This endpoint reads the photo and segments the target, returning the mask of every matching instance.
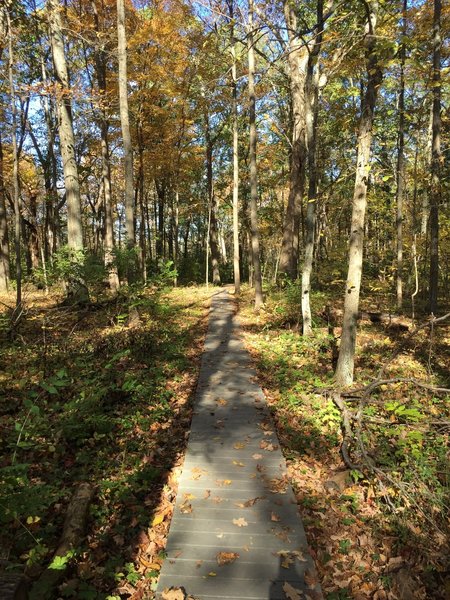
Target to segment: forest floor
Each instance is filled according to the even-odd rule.
[[[49,563],[62,572],[58,595],[49,597],[110,600],[151,598],[156,587],[182,464],[207,320],[208,307],[213,288],[194,287],[171,290],[152,288],[101,300],[77,311],[60,304],[61,296],[34,291],[25,293],[25,312],[10,335],[11,311],[0,305],[0,568],[24,573],[35,582]],[[403,381],[376,389],[365,411],[364,439],[380,470],[382,480],[347,470],[341,458],[341,416],[330,396],[336,342],[322,318],[317,317],[314,336],[306,341],[298,331],[298,293],[294,289],[272,292],[259,316],[253,314],[250,291],[244,289],[239,304],[239,316],[277,427],[311,548],[328,600],[365,599],[448,599],[448,465],[449,397]],[[415,378],[432,385],[449,385],[450,324],[424,329],[413,336],[381,323],[362,322],[358,333],[357,388],[374,381],[381,366],[387,365],[385,377]],[[85,539],[73,556],[54,558],[69,501],[80,482],[89,482],[95,490]],[[326,298],[316,297],[315,314],[322,313]],[[13,306],[13,296],[0,298],[5,305]]]

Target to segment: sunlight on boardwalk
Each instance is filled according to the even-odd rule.
[[[250,365],[250,359],[239,337],[239,331],[234,319],[234,307],[227,291],[223,290],[213,298],[208,334],[206,339],[189,442],[167,546],[167,556],[162,569],[157,595],[160,599],[164,588],[183,587],[187,593],[201,600],[214,599],[251,599],[322,598],[312,559],[308,556],[306,539],[293,492],[287,480],[286,469],[261,388],[256,381],[256,374]]]

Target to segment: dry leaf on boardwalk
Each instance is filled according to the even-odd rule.
[[[216,480],[216,484],[220,487],[227,486],[231,484],[232,482],[232,480],[226,479],[224,480]]]
[[[278,445],[275,445],[265,440],[261,440],[260,444],[260,448],[269,451],[274,451],[278,449]]]
[[[286,581],[283,585],[283,591],[285,592],[287,600],[302,600],[304,599],[304,595],[302,591],[295,588],[290,584]]]
[[[232,523],[236,525],[239,527],[243,527],[248,526],[248,522],[242,517],[238,518],[240,519],[233,519]]]
[[[304,576],[305,583],[307,584],[309,588],[314,588],[318,583],[318,579],[316,573],[310,570],[306,570]]]
[[[192,505],[187,501],[189,500],[185,500],[180,506],[180,512],[184,514],[192,513],[193,509],[192,510]]]
[[[245,442],[236,442],[233,446],[233,448],[238,450],[241,449],[245,448],[246,444]]]
[[[236,506],[240,508],[246,508],[254,506],[254,505],[258,500],[262,500],[266,498],[264,497],[256,497],[246,501],[243,503],[235,503]]]
[[[221,566],[232,563],[241,556],[236,552],[220,552],[216,555],[216,559],[219,566]]]
[[[252,458],[256,460],[259,460],[264,457],[262,456],[264,455],[256,453],[252,455]]]
[[[192,479],[197,480],[201,478],[201,476],[207,474],[207,471],[203,469],[198,467],[195,467],[191,469],[192,477]]]
[[[185,600],[186,595],[183,589],[184,588],[165,588],[162,593],[162,600]]]

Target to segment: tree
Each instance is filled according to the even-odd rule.
[[[407,9],[407,0],[403,0],[402,7],[402,17],[401,38],[399,54],[400,62],[400,75],[398,101],[399,122],[398,127],[397,156],[397,171],[396,175],[397,183],[396,195],[397,213],[396,217],[397,233],[397,307],[401,310],[403,303],[403,220],[403,207],[405,184],[405,154],[404,150],[405,140],[405,82],[404,73],[406,54],[406,31],[407,23],[406,19]]]
[[[239,145],[238,122],[237,78],[237,43],[234,32],[235,27],[234,18],[234,0],[228,0],[230,27],[230,49],[232,62],[231,71],[232,114],[233,155],[233,265],[234,277],[235,295],[239,295],[241,282],[240,273],[239,240]]]
[[[127,247],[131,250],[135,245],[135,226],[134,203],[133,170],[133,151],[131,137],[129,118],[128,100],[127,79],[127,46],[125,26],[125,13],[124,0],[117,0],[118,69],[120,119],[122,132],[124,160],[125,192],[125,211],[126,225]],[[129,282],[133,279],[134,275],[129,271]]]
[[[94,43],[94,64],[99,92],[101,149],[103,197],[105,217],[104,232],[104,255],[105,265],[108,271],[109,285],[112,291],[117,291],[119,288],[119,280],[117,268],[114,263],[114,242],[112,200],[112,191],[110,157],[109,142],[109,126],[106,103],[107,81],[107,52],[101,37],[102,30],[100,22],[100,18],[96,4],[96,0],[91,0],[92,7],[94,18],[94,27],[96,35],[96,40]]]
[[[441,198],[440,168],[441,158],[440,138],[441,130],[441,34],[440,30],[441,20],[441,0],[434,0],[433,27],[433,74],[432,78],[433,84],[432,125],[432,149],[431,172],[430,215],[430,265],[429,288],[429,308],[431,313],[436,313],[438,305],[439,263],[439,206]]]
[[[67,224],[68,246],[71,253],[71,260],[75,267],[68,279],[67,293],[69,301],[77,303],[83,303],[88,301],[88,292],[77,267],[82,260],[80,255],[84,249],[81,215],[81,205],[80,188],[75,151],[75,141],[72,118],[71,93],[64,45],[62,16],[61,15],[62,8],[56,0],[48,0],[47,7],[47,15],[49,26],[52,55],[57,86],[56,93],[56,100],[58,115],[58,126],[65,184],[67,207]]]
[[[286,1],[283,5],[288,38],[287,54],[288,58],[292,116],[291,160],[288,203],[286,209],[279,268],[280,273],[284,273],[292,279],[297,277],[298,268],[299,234],[301,207],[305,184],[306,141],[305,87],[307,66],[309,59],[308,47],[299,35],[297,30],[298,26],[296,13],[293,5]]]
[[[254,75],[255,75],[255,61],[253,21],[253,0],[249,0],[248,29],[248,83],[249,105],[249,151],[250,173],[250,214],[252,260],[254,276],[255,298],[255,310],[258,311],[263,303],[262,278],[260,259],[258,215],[257,200],[258,202],[258,188],[257,157],[256,153],[257,147],[256,116],[256,99]]]
[[[344,387],[350,385],[353,381],[357,322],[363,262],[363,254],[365,215],[367,202],[367,186],[369,170],[369,160],[372,138],[373,123],[378,89],[382,79],[382,71],[378,54],[376,32],[378,2],[363,2],[367,12],[364,38],[366,54],[367,85],[362,103],[358,137],[357,161],[352,206],[348,270],[344,303],[344,312],[341,341],[335,377],[338,387]]]

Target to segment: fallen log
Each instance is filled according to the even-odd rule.
[[[18,573],[0,572],[0,598],[3,600],[27,600],[28,596],[28,583],[23,574]]]
[[[75,550],[80,544],[85,534],[88,512],[94,493],[93,487],[87,483],[81,483],[76,489],[68,506],[62,534],[57,548],[50,563],[33,586],[29,596],[30,600],[49,600],[54,597],[54,591],[64,577],[66,568],[69,561],[71,551]]]
[[[374,323],[380,323],[388,327],[399,330],[406,331],[410,330],[411,320],[399,315],[375,311],[360,311],[357,316],[358,320],[367,321]],[[332,308],[331,306],[327,305],[321,316],[327,319],[328,323],[334,327],[341,323],[343,318],[343,310],[339,308]]]

